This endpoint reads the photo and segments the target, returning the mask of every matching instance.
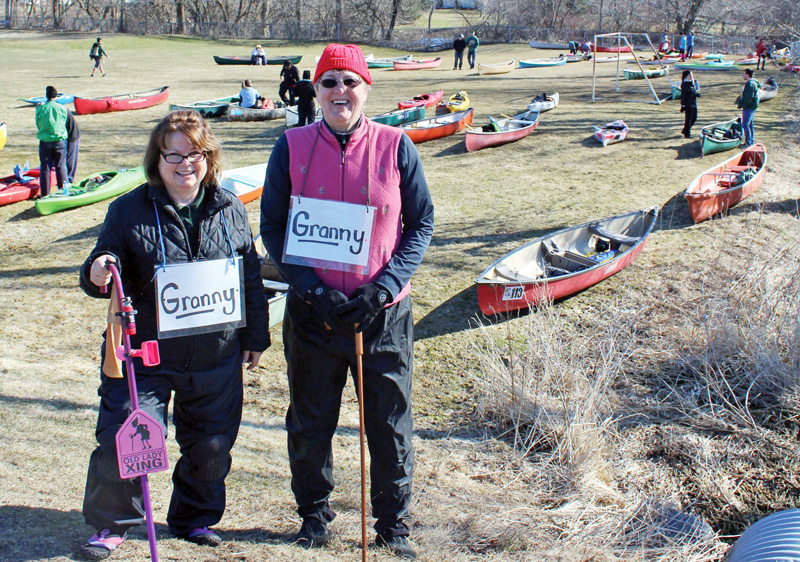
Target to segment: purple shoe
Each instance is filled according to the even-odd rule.
[[[108,529],[103,529],[91,537],[81,548],[81,554],[85,560],[103,560],[109,557],[114,550],[123,543],[125,539],[125,535],[114,534]]]
[[[190,528],[186,533],[175,533],[178,537],[198,545],[215,547],[219,545],[223,542],[222,538],[209,527]]]

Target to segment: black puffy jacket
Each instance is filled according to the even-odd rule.
[[[184,371],[204,370],[230,365],[242,350],[261,352],[270,345],[268,309],[260,275],[260,264],[255,250],[245,207],[235,196],[216,186],[206,187],[206,202],[199,228],[198,256],[192,256],[187,234],[182,222],[172,206],[163,188],[145,184],[120,197],[110,205],[95,248],[81,268],[80,283],[83,290],[91,297],[108,298],[111,292],[104,294],[89,280],[92,262],[101,255],[110,254],[116,257],[120,267],[125,295],[131,297],[135,309],[137,333],[130,340],[135,349],[144,341],[157,339],[156,299],[154,278],[155,266],[162,262],[156,214],[157,207],[167,264],[182,263],[228,257],[228,239],[223,228],[222,214],[236,255],[242,255],[244,272],[246,327],[190,336],[184,336],[159,340],[161,367],[145,368],[138,359],[136,365],[137,373],[157,372],[161,369]]]

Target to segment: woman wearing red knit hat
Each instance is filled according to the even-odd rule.
[[[330,44],[324,50],[314,74],[314,86],[324,120],[288,131],[276,141],[269,161],[261,207],[261,235],[269,253],[290,287],[283,327],[290,399],[286,422],[293,492],[303,521],[296,541],[306,547],[323,545],[331,537],[327,525],[336,517],[328,501],[334,488],[331,440],[337,426],[341,399],[348,371],[355,372],[354,330],[361,331],[364,341],[363,370],[365,425],[371,460],[371,499],[377,543],[406,558],[417,558],[408,540],[409,505],[414,464],[411,408],[413,324],[409,284],[427,249],[433,231],[433,205],[416,148],[401,130],[371,122],[363,112],[372,81],[362,50],[354,45]]]

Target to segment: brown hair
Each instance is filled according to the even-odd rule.
[[[181,133],[196,149],[205,153],[207,161],[207,172],[202,181],[203,186],[215,185],[222,170],[221,145],[216,139],[207,123],[198,112],[191,110],[176,110],[167,114],[152,131],[148,143],[143,162],[146,176],[149,183],[163,188],[164,186],[158,169],[162,151],[166,149],[166,137],[173,132]]]

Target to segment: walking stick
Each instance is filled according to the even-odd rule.
[[[363,355],[363,334],[357,330],[358,326],[356,324],[355,341],[355,349],[357,364],[357,384],[359,411],[360,456],[361,484],[361,519],[362,541],[362,561],[366,562],[367,558],[367,537],[366,514],[366,479],[365,456],[364,406],[362,357]]]
[[[161,423],[139,409],[137,388],[133,363],[133,357],[141,357],[145,366],[159,365],[160,360],[157,341],[142,342],[142,349],[136,350],[131,348],[130,336],[136,334],[135,313],[130,298],[124,296],[121,278],[116,265],[108,262],[107,267],[112,274],[114,285],[111,298],[117,297],[120,312],[116,314],[121,318],[122,330],[122,345],[115,350],[117,358],[125,361],[127,379],[132,411],[116,435],[118,461],[121,478],[131,478],[140,476],[151,557],[151,562],[158,562],[158,554],[147,473],[167,470],[168,464],[164,433]],[[125,433],[138,424],[142,418],[151,421],[155,434],[154,439],[158,449],[148,450],[146,454],[133,450],[133,436],[129,448],[125,439]],[[105,293],[108,286],[102,286],[101,291]]]

